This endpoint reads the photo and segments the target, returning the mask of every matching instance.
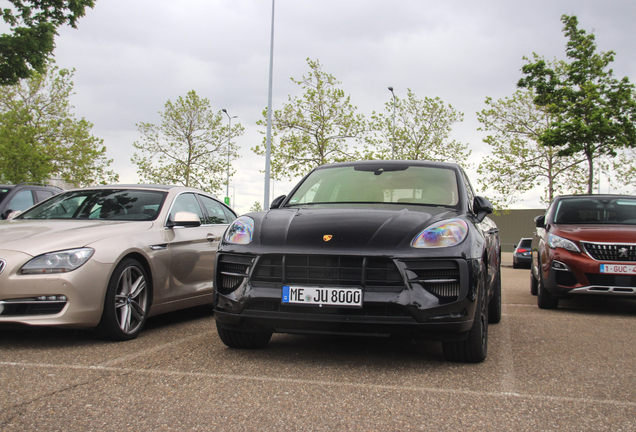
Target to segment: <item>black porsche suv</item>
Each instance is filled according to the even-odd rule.
[[[217,329],[222,342],[233,348],[257,348],[266,346],[274,332],[285,333],[361,334],[382,336],[405,334],[443,341],[444,358],[452,361],[479,362],[485,359],[487,352],[488,323],[498,323],[501,317],[500,244],[497,227],[487,216],[493,206],[484,198],[475,196],[464,171],[456,164],[415,161],[366,161],[325,165],[312,170],[288,195],[276,198],[268,211],[252,213],[237,218],[226,232],[217,255],[214,302]]]

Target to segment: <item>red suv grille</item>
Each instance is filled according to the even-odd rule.
[[[599,244],[595,243],[581,242],[587,253],[594,259],[600,261],[636,261],[636,245],[630,244]]]

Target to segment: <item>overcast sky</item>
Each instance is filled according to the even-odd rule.
[[[636,83],[636,0],[489,0],[434,0],[277,0],[275,14],[273,109],[280,109],[290,95],[300,95],[300,89],[289,77],[300,78],[309,71],[306,59],[320,60],[324,71],[335,76],[360,112],[368,116],[373,111],[380,111],[391,98],[390,85],[398,97],[405,97],[409,87],[418,98],[439,97],[466,115],[463,123],[454,125],[452,138],[470,144],[476,165],[489,150],[476,118],[487,96],[497,99],[512,95],[525,57],[537,53],[548,58],[564,58],[565,39],[560,18],[564,14],[577,15],[581,28],[594,33],[599,50],[617,52],[612,67],[617,77],[627,76]],[[74,113],[94,123],[93,134],[103,139],[122,183],[137,183],[136,166],[131,163],[132,143],[140,139],[135,123],[144,122],[159,123],[159,114],[167,100],[174,100],[192,90],[210,100],[214,112],[224,108],[244,126],[247,132],[237,140],[243,157],[233,164],[238,173],[229,182],[236,194],[235,209],[243,214],[257,201],[263,202],[265,157],[253,155],[250,148],[263,140],[256,123],[267,103],[272,0],[99,0],[78,23],[78,29],[60,28],[54,59],[61,68],[75,68]],[[527,194],[518,207],[540,208],[537,191]],[[275,182],[273,196],[289,192],[292,182]],[[473,171],[472,183],[478,183]]]

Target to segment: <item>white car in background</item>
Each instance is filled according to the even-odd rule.
[[[236,217],[234,212],[210,194],[186,187],[155,185],[112,185],[73,190],[59,194],[33,207],[9,221],[0,221],[0,325],[5,323],[74,328],[92,328],[102,337],[113,340],[128,340],[137,336],[150,316],[212,302],[214,266],[218,244],[227,227]]]

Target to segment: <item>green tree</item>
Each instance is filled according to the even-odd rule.
[[[558,154],[562,156],[581,154],[585,156],[588,166],[588,193],[592,193],[594,184],[593,160],[605,155],[615,157],[617,149],[636,146],[636,103],[634,99],[634,87],[626,77],[620,80],[614,78],[612,70],[607,67],[614,59],[615,52],[597,53],[594,35],[578,29],[578,21],[576,16],[562,15],[561,20],[564,24],[564,33],[569,40],[566,46],[566,55],[572,62],[563,63],[563,70],[555,70],[535,54],[534,60],[523,66],[522,71],[526,76],[519,81],[518,86],[522,88],[533,88],[536,94],[535,102],[546,109],[554,118],[550,128],[546,129],[539,138],[542,144],[559,149]]]
[[[52,67],[44,74],[34,73],[32,77],[13,86],[0,86],[0,179],[4,182],[14,183],[27,181],[42,182],[51,178],[58,177],[69,183],[79,186],[118,181],[118,176],[108,169],[113,159],[107,159],[103,140],[91,135],[92,124],[83,118],[78,120],[73,115],[69,99],[73,89],[72,76],[74,71]]]
[[[252,206],[250,209],[250,212],[258,212],[263,210],[260,202],[256,201]]]
[[[385,104],[385,109],[384,113],[373,112],[369,128],[371,135],[366,138],[366,143],[373,149],[366,156],[367,158],[382,159],[394,159],[445,161],[452,161],[466,166],[470,152],[467,145],[450,139],[450,135],[453,124],[463,121],[463,114],[455,109],[450,105],[445,105],[441,99],[426,97],[420,101],[409,88],[406,99],[397,98]],[[393,112],[395,107],[395,125]]]
[[[491,147],[492,155],[484,158],[478,169],[480,176],[478,181],[482,192],[494,191],[497,196],[489,197],[497,209],[504,210],[511,204],[517,201],[522,194],[537,186],[546,186],[541,201],[547,204],[558,194],[566,192],[584,192],[586,188],[586,179],[585,170],[581,163],[586,160],[582,156],[559,156],[557,149],[541,145],[540,138],[554,122],[554,117],[544,108],[534,104],[535,94],[530,90],[519,90],[511,97],[495,101],[488,97],[485,102],[488,107],[477,114],[479,122],[483,125],[478,130],[491,132],[483,141]]]
[[[333,76],[323,71],[319,62],[306,59],[311,71],[300,80],[290,79],[303,88],[304,92],[301,97],[289,97],[282,110],[273,111],[272,121],[271,176],[279,181],[284,175],[291,179],[305,174],[315,167],[328,163],[352,160],[359,157],[355,149],[349,149],[348,141],[362,136],[365,128],[364,116],[355,113],[357,108],[350,103],[350,97],[341,89],[336,86],[341,83]],[[251,149],[257,154],[265,155],[265,139],[262,144]],[[267,109],[263,113],[265,120],[259,120],[256,124],[266,127]],[[277,137],[279,142],[274,144]]]
[[[12,34],[0,34],[0,85],[12,85],[17,84],[19,80],[30,77],[35,72],[44,74],[55,46],[54,38],[57,34],[57,27],[67,24],[76,29],[77,19],[85,15],[85,7],[94,7],[94,0],[6,0],[13,5],[13,9],[7,8],[0,11],[2,18],[11,28]]]
[[[233,125],[230,132],[229,125],[225,126],[222,111],[213,112],[208,99],[201,99],[193,89],[184,97],[179,97],[176,102],[166,101],[164,112],[159,112],[162,124],[141,123],[137,124],[138,131],[142,134],[142,140],[132,144],[138,151],[133,154],[132,160],[138,167],[138,174],[143,182],[166,184],[179,184],[215,193],[221,191],[228,172],[232,175],[235,171],[227,163],[238,159],[238,145],[231,140],[242,135],[245,130],[240,123]]]

